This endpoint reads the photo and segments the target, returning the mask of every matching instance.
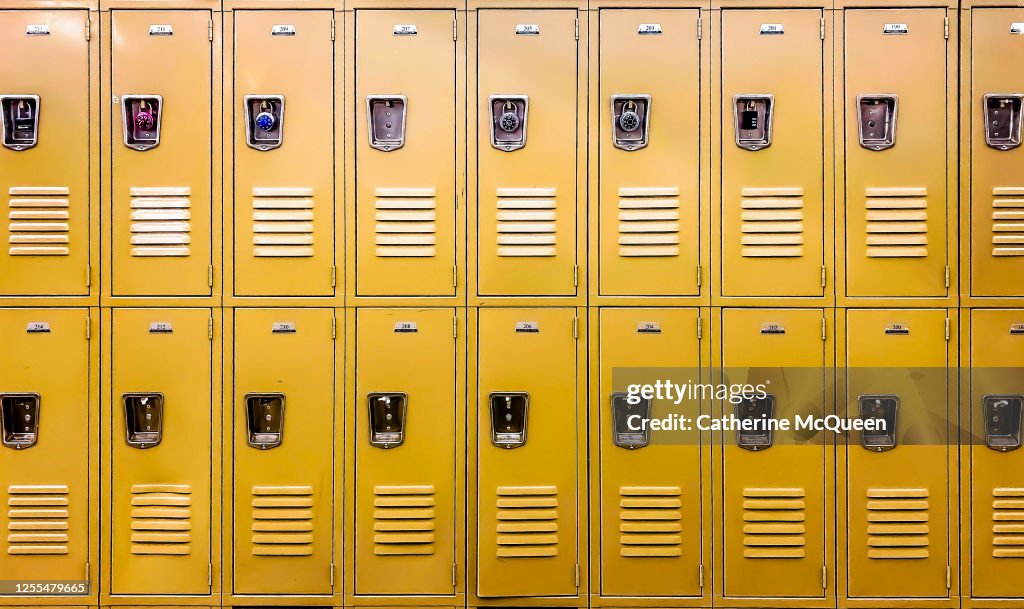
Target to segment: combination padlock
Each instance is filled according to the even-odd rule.
[[[515,104],[511,101],[507,101],[504,106],[502,115],[500,117],[498,123],[499,127],[506,133],[513,133],[518,129],[520,122],[519,118],[516,112]]]
[[[641,120],[640,116],[636,110],[636,103],[631,100],[626,102],[619,118],[619,127],[626,132],[631,133],[637,130],[641,125]]]

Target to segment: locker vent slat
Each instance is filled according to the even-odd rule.
[[[743,490],[743,511],[744,557],[755,559],[793,559],[804,558],[806,554],[805,546],[806,494],[804,488],[766,488],[750,487]]]
[[[681,510],[682,504],[680,487],[620,487],[619,509],[620,521],[619,529],[620,555],[624,557],[663,558],[679,557],[682,553],[681,519]]]
[[[998,187],[993,190],[992,234],[992,255],[998,257],[1015,257],[1024,256],[1024,187]]]
[[[394,258],[427,258],[436,256],[436,192],[434,188],[378,188],[375,192],[375,253],[377,257]]]
[[[497,226],[497,255],[501,257],[553,257],[557,255],[557,194],[555,188],[498,188],[496,208]]]
[[[69,491],[66,485],[18,485],[8,487],[8,519],[7,554],[12,555],[68,555],[69,531]]]
[[[741,232],[741,255],[745,257],[762,258],[779,258],[802,257],[804,253],[804,189],[797,188],[742,188],[741,193]]]
[[[498,487],[496,500],[497,512],[497,557],[502,558],[526,558],[553,557],[558,555],[558,489],[553,486],[529,486],[527,487]]]
[[[908,187],[904,188],[866,188],[866,250],[868,258],[912,258],[927,257],[928,253],[927,228],[928,212],[927,188]]]
[[[187,555],[191,553],[192,530],[192,501],[190,485],[180,485],[138,484],[131,487],[131,553],[138,555]]]
[[[191,231],[191,189],[187,187],[134,187],[130,189],[131,224],[130,222],[132,257],[184,257],[190,255]]]
[[[929,490],[922,488],[868,488],[866,501],[868,525],[867,548],[867,556],[871,559],[923,559],[929,557]]]
[[[314,489],[309,486],[254,486],[252,490],[252,553],[256,556],[308,556],[313,554],[313,538]]]
[[[436,503],[434,485],[423,486],[376,486],[374,490],[374,554],[381,556],[397,556],[430,555],[435,554]]]
[[[314,253],[314,194],[312,188],[278,188],[258,187],[253,189],[253,221],[252,225],[253,237],[253,253],[254,257],[285,258],[313,257]]]
[[[678,257],[680,249],[679,222],[679,189],[674,187],[658,188],[620,188],[618,205],[619,257]]]
[[[994,558],[1024,558],[1024,488],[994,488],[993,496],[992,554]]]
[[[9,256],[64,256],[70,254],[69,231],[70,210],[68,197],[70,190],[64,187],[14,187],[9,189]]]

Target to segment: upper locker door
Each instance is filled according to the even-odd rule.
[[[18,309],[0,311],[0,332],[4,337],[4,348],[0,350],[0,400],[3,440],[0,446],[0,490],[4,495],[4,507],[0,512],[0,526],[7,544],[0,556],[0,570],[7,579],[34,580],[43,575],[48,578],[79,581],[88,579],[89,548],[97,533],[90,532],[89,445],[96,432],[89,429],[90,409],[95,407],[89,398],[89,352],[86,331],[88,312],[83,309]]]
[[[212,469],[219,460],[212,437],[212,342],[209,335],[210,309],[114,309],[112,316],[112,378],[109,415],[111,456],[110,488],[111,520],[106,538],[111,545],[111,594],[206,594],[210,593]]]
[[[355,594],[453,595],[452,567],[457,561],[456,525],[458,481],[463,479],[456,454],[462,437],[457,428],[465,413],[456,395],[456,339],[453,335],[454,309],[360,309],[357,313],[355,475]]]
[[[211,10],[123,10],[111,10],[111,90],[116,102],[110,106],[112,232],[113,292],[114,296],[211,295],[210,268],[212,264],[211,204],[212,134],[212,71]]]
[[[0,35],[5,41],[6,61],[0,62],[0,108],[4,141],[0,150],[0,193],[7,197],[7,222],[2,233],[4,245],[0,251],[0,295],[81,295],[87,293],[90,240],[90,169],[94,161],[90,153],[92,83],[87,36],[88,10],[59,10],[51,11],[9,10],[0,12]]]
[[[847,546],[848,591],[849,597],[948,597],[947,569],[949,565],[950,515],[948,443],[949,391],[947,376],[946,310],[896,310],[874,309],[847,311],[847,416],[886,420],[886,430],[869,434],[850,432],[847,444],[846,500],[848,541]]]
[[[488,10],[477,10],[477,211],[478,291],[480,295],[576,295],[578,181],[579,59],[576,10]]]
[[[356,55],[354,108],[356,133],[356,282],[358,295],[454,295],[455,287],[457,194],[456,127],[456,42],[453,35],[455,10],[355,10]]]
[[[575,309],[566,308],[543,309],[493,309],[479,310],[477,422],[477,592],[480,597],[576,596],[578,589],[578,553],[581,541],[578,535],[580,482],[577,469],[580,458],[586,458],[578,436],[578,365],[574,327]]]
[[[242,296],[321,296],[333,294],[332,277],[334,262],[334,99],[333,12],[329,10],[280,11],[234,10],[234,73],[232,111],[234,130],[234,196],[234,294]]]
[[[970,204],[971,246],[971,294],[977,296],[1024,296],[1024,284],[1012,279],[1024,277],[1024,177],[1019,169],[1024,165],[1024,149],[1021,145],[1024,93],[1024,8],[982,8],[971,9],[970,106],[971,200]]]
[[[332,309],[236,309],[234,337],[235,378],[234,382],[233,555],[233,594],[330,594],[332,590],[334,387],[334,320]]]
[[[826,565],[826,540],[831,534],[831,522],[825,523],[826,508],[827,447],[823,434],[779,430],[770,435],[759,433],[724,432],[723,448],[725,596],[823,598],[822,572]],[[826,397],[826,362],[822,309],[723,309],[722,314],[722,369],[727,384],[764,384],[764,399],[745,399],[740,403],[724,402],[722,415],[734,414],[739,418],[793,419],[797,416],[824,417]]]
[[[822,9],[722,10],[722,100],[721,113],[722,287],[724,296],[822,296],[823,238],[823,69]]]
[[[844,13],[846,230],[846,283],[848,296],[942,296],[946,295],[947,235],[947,46],[944,8],[921,9],[846,9]]]
[[[640,10],[604,9],[600,11],[599,108],[600,290],[603,295],[695,295],[699,293],[697,272],[700,250],[700,169],[703,165],[700,144],[701,56],[697,34],[699,9]]]
[[[628,421],[630,407],[619,394],[632,382],[652,382],[642,374],[656,368],[676,368],[698,383],[700,364],[697,309],[674,309],[606,308],[600,311],[600,388],[597,403],[600,410],[600,493],[591,499],[601,518],[601,596],[662,597],[701,596],[700,575],[704,514],[701,469],[701,440],[699,432],[668,432],[659,439],[648,437],[639,445],[620,442],[619,436],[630,429],[621,429],[615,421]],[[695,418],[700,409],[700,401],[687,401],[677,405],[670,401],[642,403],[652,420],[679,411]],[[647,368],[635,379],[626,368]]]
[[[1024,310],[990,310],[976,309],[971,311],[971,352],[970,402],[964,405],[969,411],[971,439],[970,536],[972,549],[968,566],[971,597],[1021,598],[1024,594],[1020,583],[1024,577],[1024,485],[1021,480],[1024,452],[1020,450],[1022,413],[1024,406]]]

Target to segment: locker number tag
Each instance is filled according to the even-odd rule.
[[[271,34],[273,36],[296,36],[296,31],[295,26],[290,24],[279,24],[274,26],[273,24]]]
[[[173,36],[173,29],[172,25],[168,24],[154,24],[149,26],[149,36]]]
[[[394,324],[394,332],[399,333],[413,333],[418,332],[418,328],[416,322],[404,321],[399,321]]]
[[[515,323],[515,332],[520,333],[539,333],[539,326],[538,322],[530,321],[520,321]]]
[[[884,25],[883,34],[888,35],[904,35],[909,33],[909,29],[907,23],[888,23]]]
[[[638,25],[638,34],[643,35],[658,35],[662,34],[662,27],[660,23],[643,23]]]
[[[398,36],[413,36],[418,34],[417,27],[415,24],[395,24],[393,31],[393,35]]]
[[[786,331],[783,324],[771,322],[763,324],[761,330],[761,334],[785,334]]]
[[[784,35],[784,24],[761,24],[760,29],[760,35]]]
[[[537,24],[517,24],[516,29],[516,35],[540,35],[539,25]]]
[[[661,333],[661,328],[660,323],[647,321],[643,321],[638,323],[637,328],[637,333]]]
[[[1013,34],[1024,34],[1024,22],[1015,22],[1011,24],[1010,33]]]
[[[48,25],[44,24],[30,24],[26,26],[25,35],[30,36],[46,36],[50,35],[50,29]]]
[[[28,322],[26,328],[26,333],[47,333],[51,332],[49,322],[41,322],[37,321],[35,322]]]
[[[1024,323],[1012,323],[1010,329],[1010,335],[1024,335]]]
[[[283,322],[274,322],[272,325],[272,333],[296,333],[296,323],[289,321]]]
[[[152,322],[149,327],[149,333],[173,333],[173,328],[171,322]]]
[[[903,323],[891,323],[886,326],[885,330],[885,334],[890,335],[909,335],[910,331],[909,326]]]

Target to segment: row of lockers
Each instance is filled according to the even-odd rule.
[[[793,606],[876,605],[907,598],[931,607],[956,607],[961,599],[1021,599],[1024,551],[1021,416],[1024,388],[1024,310],[756,308],[492,308],[34,308],[0,310],[0,396],[3,417],[0,486],[6,492],[0,572],[6,580],[91,580],[102,604],[138,604],[173,595],[173,604],[299,604],[395,605],[698,606]],[[734,383],[765,384],[766,396],[736,403],[705,399],[641,401],[655,419],[671,413],[787,417],[840,413],[856,417],[866,405],[892,424],[884,434],[681,432],[649,435],[623,429],[619,374],[634,368],[659,369],[654,378],[709,380],[720,366]],[[857,377],[849,371],[878,368],[880,373]]]
[[[737,1],[714,6],[679,1],[652,8],[523,1],[473,6],[364,1],[347,11],[313,1],[236,2],[117,0],[97,11],[21,1],[0,15],[0,35],[10,60],[1,66],[4,139],[0,154],[0,188],[7,196],[0,296],[67,296],[86,306],[95,298],[192,297],[219,299],[431,297],[475,304],[503,297],[562,297],[572,305],[587,297],[676,297],[714,305],[778,297],[879,306],[893,298],[917,299],[941,307],[976,298],[1024,300],[1024,184],[1020,182],[1024,9],[994,5],[870,7],[809,2],[780,7]]]

